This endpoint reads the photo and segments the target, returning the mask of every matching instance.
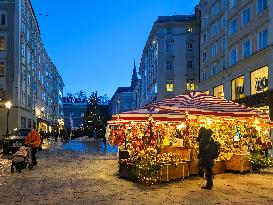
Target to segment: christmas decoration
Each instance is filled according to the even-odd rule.
[[[177,167],[183,167],[183,174],[177,174],[177,176],[186,176],[191,173],[196,174],[198,162],[198,154],[199,145],[197,141],[200,128],[203,127],[213,130],[212,139],[220,143],[220,154],[216,162],[214,169],[214,173],[222,173],[225,169],[226,162],[231,170],[247,171],[251,168],[249,157],[258,147],[264,156],[272,146],[270,139],[270,129],[271,124],[268,120],[268,117],[249,108],[199,93],[195,93],[184,96],[180,96],[153,104],[145,108],[141,108],[130,113],[121,113],[122,119],[115,116],[111,122],[112,124],[109,139],[111,144],[118,145],[120,150],[127,149],[130,153],[130,158],[122,162],[130,164],[134,167],[134,173],[138,181],[148,184],[175,178],[171,173],[180,172]],[[147,113],[151,113],[150,118],[147,117]],[[253,164],[256,158],[252,157]],[[219,108],[221,103],[224,108]],[[131,120],[135,116],[136,121]],[[181,113],[181,117],[176,113]],[[244,165],[242,170],[240,165]],[[151,116],[154,115],[156,120]],[[157,175],[160,171],[161,175]],[[164,177],[161,176],[164,172]],[[185,170],[188,170],[187,174]]]
[[[88,104],[87,111],[84,116],[84,124],[83,126],[85,130],[89,133],[92,133],[93,137],[101,137],[104,135],[105,127],[103,123],[103,118],[100,112],[99,101],[98,97],[96,92],[93,92],[90,97],[88,101]]]

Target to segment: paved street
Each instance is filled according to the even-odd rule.
[[[273,170],[257,174],[246,174],[242,175],[234,174],[223,174],[215,176],[214,180],[215,184],[213,191],[203,190],[200,189],[204,182],[203,178],[193,177],[188,179],[159,184],[151,186],[145,186],[129,181],[122,179],[117,176],[117,162],[115,149],[106,148],[93,142],[82,139],[62,144],[61,142],[50,142],[44,146],[45,150],[39,152],[38,166],[30,171],[27,168],[20,173],[10,173],[10,160],[0,154],[0,204],[10,205],[15,204],[112,204],[116,204],[120,205],[125,204],[254,204],[273,205]]]

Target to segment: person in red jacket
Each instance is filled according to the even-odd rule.
[[[36,155],[38,148],[39,147],[41,142],[39,133],[36,130],[34,126],[32,126],[30,131],[25,139],[25,144],[31,145],[32,149],[31,155],[32,161],[32,165],[37,165]]]

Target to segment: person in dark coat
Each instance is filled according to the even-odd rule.
[[[212,169],[214,164],[214,160],[211,154],[210,149],[211,135],[212,137],[213,131],[210,129],[206,129],[202,127],[199,131],[199,135],[197,140],[199,143],[199,165],[200,169],[205,169],[206,182],[206,186],[202,187],[202,189],[212,189],[213,183],[213,178],[212,180],[213,174]]]

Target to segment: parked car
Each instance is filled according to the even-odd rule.
[[[6,155],[10,153],[11,152],[15,152],[20,148],[18,147],[22,146],[27,135],[30,131],[30,128],[26,128],[22,129],[19,129],[15,130],[9,134],[9,136],[4,138],[3,143],[3,154]]]

